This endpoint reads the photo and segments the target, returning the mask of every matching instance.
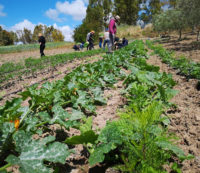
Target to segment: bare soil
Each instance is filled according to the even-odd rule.
[[[183,55],[187,58],[191,60],[196,62],[200,62],[200,40],[198,43],[196,40],[196,34],[190,33],[186,33],[184,34],[183,35],[183,39],[179,41],[178,38],[178,36],[174,34],[171,36],[170,40],[162,41],[161,42],[164,47],[169,50],[175,51],[176,58],[177,57],[179,57]]]
[[[183,76],[177,75],[176,71],[167,65],[162,63],[158,56],[151,56],[147,63],[154,65],[159,66],[161,72],[171,73],[173,75],[173,79],[178,83],[174,88],[180,92],[170,101],[177,105],[177,110],[168,110],[167,113],[171,120],[171,123],[169,127],[169,131],[173,133],[179,137],[178,146],[183,149],[186,154],[193,154],[195,157],[195,159],[183,162],[182,173],[200,173],[200,91],[196,90],[197,80],[193,79],[188,80]]]
[[[10,53],[4,54],[0,54],[0,65],[6,62],[20,62],[27,58],[31,57],[34,58],[39,58],[40,56],[39,48],[38,50],[26,51],[22,52]],[[74,49],[70,48],[62,47],[61,48],[49,49],[45,49],[44,52],[46,56],[50,56],[51,55],[67,53],[74,52]]]

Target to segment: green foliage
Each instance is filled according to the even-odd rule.
[[[160,172],[164,171],[162,165],[169,164],[168,160],[172,157],[176,156],[181,159],[187,159],[191,156],[185,156],[184,152],[174,145],[171,141],[171,137],[167,133],[166,129],[159,125],[161,121],[160,116],[162,112],[162,107],[161,103],[157,102],[153,102],[142,111],[138,111],[137,107],[129,106],[126,112],[120,115],[120,120],[109,123],[106,126],[101,132],[98,138],[96,147],[90,156],[89,161],[90,164],[93,165],[99,162],[103,162],[105,158],[105,155],[111,154],[110,157],[112,157],[112,151],[117,149],[118,152],[115,152],[123,163],[123,165],[118,165],[117,163],[117,168],[122,170],[124,172]]]
[[[0,46],[5,46],[14,44],[14,36],[12,32],[9,32],[5,30],[4,31],[0,25]]]
[[[162,8],[161,8],[164,4],[163,5],[162,1],[158,0],[149,0],[148,3],[145,4],[145,2],[148,2],[146,1],[142,1],[144,2],[142,10],[146,11],[142,13],[140,17],[142,21],[143,20],[146,23],[152,22],[153,17],[156,15],[160,14],[162,12]]]
[[[13,155],[9,155],[6,160],[9,163],[20,166],[20,172],[25,173],[33,172],[36,173],[42,172],[47,173],[52,172],[52,169],[48,168],[44,163],[44,161],[47,161],[56,163],[60,163],[64,164],[66,159],[70,154],[68,147],[64,144],[57,142],[53,142],[55,139],[55,137],[51,136],[44,138],[41,140],[36,140],[32,139],[32,135],[23,131],[19,131],[14,134],[13,138],[15,143],[17,152],[19,153],[19,157],[17,157]]]
[[[177,7],[181,12],[181,13],[184,17],[184,19],[190,28],[194,30],[195,27],[197,30],[197,40],[198,42],[199,38],[200,26],[200,22],[199,20],[200,16],[199,12],[200,8],[200,5],[198,0],[178,0],[177,3]]]
[[[160,14],[155,16],[153,22],[154,29],[159,32],[163,32],[165,33],[171,31],[178,31],[179,33],[179,38],[180,40],[182,35],[182,31],[187,25],[187,23],[182,13],[182,11],[175,9],[171,9],[173,10],[168,10]]]
[[[157,45],[153,45],[153,43],[149,41],[146,41],[146,43],[150,49],[151,47],[152,51],[153,49],[155,54],[158,54],[164,63],[168,64],[179,71],[179,74],[184,75],[188,78],[193,78],[200,79],[200,72],[199,74],[200,68],[200,64],[195,62],[193,62],[184,57],[176,58],[174,58],[173,54],[170,52],[166,50],[160,45],[156,46]]]
[[[56,29],[55,28],[52,32],[52,38],[54,42],[60,42],[64,41],[64,37],[61,31],[60,31]]]
[[[179,163],[185,159],[191,158],[191,156],[185,156],[183,152],[174,145],[172,138],[169,134],[166,127],[169,123],[169,119],[160,115],[169,104],[169,99],[176,93],[171,89],[175,84],[171,76],[164,73],[159,73],[158,68],[146,64],[147,51],[142,41],[136,41],[126,47],[109,55],[105,55],[103,60],[100,60],[91,64],[81,65],[65,76],[64,79],[56,81],[52,83],[47,82],[40,87],[36,85],[29,88],[21,93],[21,97],[8,102],[0,108],[0,158],[3,162],[0,171],[4,171],[8,167],[12,165],[18,165],[21,172],[51,172],[56,171],[55,167],[55,163],[65,164],[66,159],[71,153],[66,144],[74,145],[78,144],[82,144],[87,148],[90,153],[89,164],[93,165],[100,162],[108,162],[113,164],[121,170],[125,172],[164,172],[162,165],[169,164],[169,159],[175,158],[172,170],[179,170]],[[118,121],[108,122],[105,128],[100,131],[98,136],[92,129],[92,117],[85,118],[86,116],[95,115],[95,110],[97,105],[107,104],[103,96],[103,90],[114,85],[117,81],[125,79],[125,95],[129,99],[124,113],[120,113],[120,118]],[[80,131],[80,135],[69,137],[68,132],[69,128],[75,128]],[[22,107],[22,100],[29,103],[28,107]],[[126,69],[131,72],[130,76],[121,69]],[[17,120],[18,124],[9,120]],[[55,137],[50,135],[55,133]]]
[[[120,16],[120,19],[121,23],[122,23],[130,25],[135,25],[137,21],[138,17],[138,13],[140,9],[141,1],[135,0],[125,0],[127,1],[119,0],[114,0],[114,13]]]
[[[77,42],[85,42],[86,40],[87,33],[88,33],[92,30],[96,31],[95,32],[94,39],[97,40],[99,32],[101,32],[103,28],[103,11],[102,2],[100,1],[94,0],[90,0],[87,8],[86,15],[85,19],[84,19],[82,24],[75,28],[73,37],[76,43]]]
[[[76,52],[65,54],[59,54],[52,56],[47,56],[41,59],[31,58],[32,57],[25,59],[25,63],[24,65],[21,63],[16,64],[11,62],[3,64],[2,65],[0,68],[0,74],[1,80],[0,78],[0,83],[7,81],[12,78],[17,77],[19,78],[23,76],[24,75],[28,75],[32,73],[33,75],[38,71],[40,71],[48,67],[52,67],[52,68],[60,64],[66,63],[67,62],[76,58],[80,58],[88,56],[90,56],[104,52],[104,50],[91,50],[93,51],[83,52]]]

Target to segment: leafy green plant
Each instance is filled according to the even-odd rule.
[[[158,54],[164,63],[168,64],[179,71],[178,73],[182,75],[184,75],[188,78],[193,78],[200,79],[200,64],[195,62],[193,62],[184,57],[176,58],[175,59],[173,53],[166,50],[160,45],[153,45],[153,43],[151,41],[147,40],[146,43],[149,48],[153,50],[155,54]]]
[[[137,107],[130,105],[125,113],[120,113],[120,120],[109,123],[107,125],[101,132],[99,135],[96,146],[94,150],[91,154],[89,160],[90,166],[103,161],[109,154],[113,154],[111,151],[116,150],[115,154],[118,154],[117,158],[118,162],[114,164],[117,168],[122,170],[124,172],[160,172],[164,171],[163,164],[170,164],[169,159],[175,157],[179,158],[181,160],[192,158],[190,155],[186,156],[183,151],[174,145],[172,141],[173,138],[168,134],[166,129],[159,124],[163,120],[160,116],[162,112],[162,104],[158,102],[153,102],[142,111],[139,111]]]
[[[182,151],[173,145],[173,141],[166,128],[170,122],[168,118],[160,116],[166,107],[170,106],[169,99],[176,93],[172,88],[175,84],[171,76],[164,73],[159,73],[158,68],[146,64],[147,53],[143,41],[136,41],[125,48],[115,52],[111,55],[106,55],[103,59],[91,64],[81,65],[65,76],[64,79],[56,81],[52,83],[48,82],[39,87],[35,85],[27,89],[20,94],[21,98],[15,98],[11,101],[7,101],[5,105],[0,108],[0,158],[2,161],[0,171],[4,171],[8,167],[12,165],[18,165],[21,172],[51,172],[56,170],[55,163],[59,163],[64,164],[71,151],[68,146],[72,147],[77,144],[83,144],[88,150],[90,154],[89,163],[93,165],[100,162],[112,163],[125,172],[141,172],[164,171],[162,166],[169,163],[169,159],[176,157],[181,161],[187,158]],[[99,132],[92,130],[92,118],[85,116],[95,115],[96,105],[102,105],[106,104],[106,100],[103,96],[103,89],[110,87],[120,80],[124,80],[124,85],[125,89],[123,92],[127,99],[126,111],[120,114],[120,120],[107,123],[106,127]],[[68,137],[68,131],[71,127],[80,131],[80,135]],[[179,166],[174,159],[173,170],[178,170]],[[28,101],[29,105],[25,107],[21,106],[23,101]],[[58,137],[61,130],[63,132],[60,138]],[[58,127],[57,131],[51,126]],[[132,73],[127,75],[126,70]],[[65,60],[60,57],[60,62]],[[153,155],[156,160],[151,160]],[[29,66],[33,62],[30,61]],[[51,136],[55,133],[55,137]],[[61,148],[59,152],[57,148]],[[48,59],[43,60],[48,61]]]

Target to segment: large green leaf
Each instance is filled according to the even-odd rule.
[[[90,165],[94,165],[97,163],[103,162],[106,154],[115,149],[120,145],[121,145],[123,141],[122,139],[122,135],[121,128],[119,128],[118,123],[119,122],[114,122],[107,124],[107,125],[101,132],[98,138],[98,143],[99,143],[95,149],[93,153],[92,152],[89,159],[89,163]]]
[[[20,167],[20,171],[23,173],[46,173],[53,172],[52,169],[48,168],[44,163],[44,161],[47,161],[56,163],[60,163],[64,164],[66,160],[66,159],[70,154],[70,152],[67,146],[67,145],[57,142],[53,142],[55,139],[55,137],[51,136],[45,138],[40,140],[36,140],[32,139],[32,135],[30,133],[26,133],[23,131],[19,131],[13,136],[16,146],[18,153],[19,151],[19,156],[9,155],[6,160],[7,162],[12,164],[13,165],[19,165]]]
[[[72,113],[71,114],[66,111],[59,105],[55,105],[52,109],[52,110],[54,113],[53,117],[50,121],[50,124],[54,124],[56,123],[61,125],[62,126],[63,126],[68,129],[69,128],[77,125],[77,120],[79,120],[84,117],[84,114],[81,112],[76,110],[72,110]]]
[[[94,144],[98,137],[97,133],[96,135],[95,132],[92,130],[88,130],[90,131],[87,131],[78,136],[74,136],[70,138],[66,139],[65,143],[73,145],[80,144],[85,144],[90,143]]]

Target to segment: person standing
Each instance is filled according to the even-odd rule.
[[[95,33],[96,32],[92,30],[92,31],[87,34],[87,36],[86,41],[89,42],[88,46],[87,47],[87,51],[89,49],[90,51],[93,47],[94,48],[93,42],[94,40],[93,36]]]
[[[104,34],[104,40],[103,47],[104,51],[105,49],[106,43],[108,48],[109,46],[109,33],[107,28]]]
[[[110,38],[109,47],[109,52],[112,52],[114,49],[114,43],[115,37],[117,30],[116,22],[117,23],[118,23],[120,19],[120,18],[117,14],[113,19],[112,17],[109,23],[109,40]]]
[[[43,37],[42,33],[39,33],[39,37],[38,41],[40,45],[40,51],[41,57],[46,55],[44,53],[45,45],[46,41],[44,35]]]

